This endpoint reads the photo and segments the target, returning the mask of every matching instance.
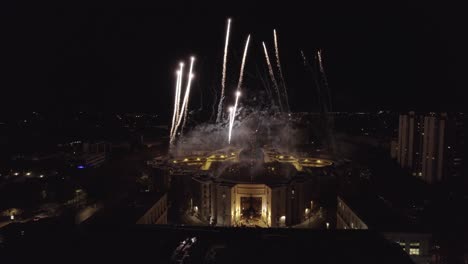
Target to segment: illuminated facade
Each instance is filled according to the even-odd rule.
[[[304,221],[306,213],[319,192],[315,191],[317,187],[316,180],[322,170],[327,170],[333,163],[328,159],[305,157],[297,157],[280,153],[274,150],[257,148],[258,149],[238,150],[232,149],[221,151],[204,156],[193,156],[174,159],[170,163],[173,168],[185,171],[192,171],[186,175],[192,175],[190,186],[190,211],[196,213],[199,218],[214,225],[221,226],[281,227],[294,225]]]

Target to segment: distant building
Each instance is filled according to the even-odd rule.
[[[82,142],[72,143],[72,148],[73,152],[69,154],[69,158],[72,166],[73,166],[79,169],[99,167],[106,161],[107,155],[110,149],[110,145],[108,143],[101,141],[93,143],[87,142],[80,143]]]
[[[105,161],[106,159],[106,153],[84,153],[77,161],[77,167],[80,168],[100,167]]]
[[[431,234],[418,230],[406,224],[399,218],[391,214],[384,204],[375,197],[369,196],[364,196],[349,198],[345,198],[337,196],[337,229],[347,229],[372,230],[380,232],[387,239],[401,246],[403,250],[407,253],[416,264],[422,264],[429,263],[430,257]]]
[[[455,114],[449,117],[446,113],[439,114],[431,113],[424,115],[416,115],[413,111],[399,116],[398,142],[391,142],[391,156],[397,160],[401,167],[409,170],[414,175],[429,183],[439,182],[450,177],[454,177],[461,176],[462,168],[464,145],[464,117],[460,114]]]
[[[114,206],[106,207],[102,209],[86,220],[84,223],[88,225],[98,224],[112,224],[128,226],[134,224],[143,224],[147,225],[152,224],[167,224],[167,214],[168,210],[167,201],[167,193],[163,192],[144,192],[135,194],[128,197]]]

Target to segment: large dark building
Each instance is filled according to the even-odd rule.
[[[401,114],[399,120],[398,141],[392,141],[391,155],[395,158],[402,168],[408,169],[413,175],[429,183],[435,183],[451,177],[461,177],[462,172],[463,156],[465,144],[464,140],[464,118],[463,114],[458,114],[448,115],[444,113],[439,114],[431,113],[423,115],[419,115],[412,112],[406,114]]]

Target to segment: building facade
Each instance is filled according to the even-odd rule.
[[[138,219],[137,224],[167,224],[167,213],[168,209],[167,204],[167,194],[165,193],[155,202],[153,206],[145,212],[143,216],[142,216]]]
[[[439,182],[450,177],[460,177],[462,173],[462,167],[465,143],[464,126],[464,116],[461,114],[454,114],[449,117],[446,113],[437,114],[433,113],[422,115],[418,115],[413,112],[400,115],[399,120],[398,140],[391,143],[391,157],[395,159],[402,168],[409,170],[412,175],[418,177],[426,182],[431,183]]]
[[[393,227],[389,226],[381,227],[371,221],[367,221],[369,216],[366,215],[359,210],[359,205],[352,204],[342,197],[338,196],[337,199],[337,222],[336,229],[344,229],[375,230],[379,232],[388,240],[401,246],[403,251],[405,251],[416,264],[424,264],[429,263],[430,257],[430,248],[432,236],[430,234],[412,231],[398,231],[398,226]],[[376,211],[380,209],[374,208]]]

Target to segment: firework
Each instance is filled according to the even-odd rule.
[[[283,74],[281,65],[280,60],[278,43],[276,30],[275,29],[273,30],[274,36],[274,42],[276,59],[277,65],[279,72],[280,77],[282,86],[283,87],[284,97],[288,111],[289,111],[289,103],[287,90],[285,80]]]
[[[233,118],[233,107],[231,107],[233,106],[229,107],[228,112],[229,110],[229,116],[228,133],[228,142],[230,145],[231,138]]]
[[[175,92],[174,105],[173,115],[172,120],[170,134],[170,138],[172,138],[176,118],[178,110],[177,100],[179,95],[179,86],[181,79],[180,80],[181,72],[179,69],[176,73],[177,75]]]
[[[230,30],[231,19],[228,19],[228,22],[226,32],[226,37],[224,50],[223,65],[222,75],[221,88],[221,94],[219,103],[218,108],[218,112],[216,122],[220,122],[221,121],[223,105],[225,89],[226,73],[227,56],[229,40]]]
[[[324,68],[322,58],[322,51],[318,49],[317,56],[319,64],[319,68],[323,79],[324,88],[326,89],[328,97],[329,108],[328,111],[331,111],[331,99],[330,90],[328,85],[328,81]]]
[[[243,80],[244,69],[247,55],[247,53],[249,45],[250,37],[250,33],[247,38],[245,46],[244,51],[242,62],[240,70],[240,74],[237,89],[238,92],[241,88]]]
[[[186,123],[187,117],[188,109],[190,94],[191,83],[193,79],[194,76],[192,72],[193,68],[193,64],[195,59],[192,55],[191,59],[190,70],[189,69],[188,81],[186,89],[186,91],[184,99],[184,104],[182,107],[182,112],[180,116],[181,119],[183,116],[183,121],[181,129],[181,134],[183,131]]]
[[[191,56],[191,62],[188,77],[187,87],[186,88],[183,100],[182,105],[179,109],[180,109],[177,116],[176,117],[176,121],[170,140],[171,145],[175,139],[179,127],[184,117],[186,118],[188,107],[191,83],[194,76],[192,72],[193,70],[193,66],[195,58]],[[181,70],[181,74],[180,76],[181,80],[179,83],[179,98],[181,94],[181,89],[183,72]],[[181,131],[183,130],[185,123],[184,121]],[[180,66],[183,67],[183,65]]]
[[[232,131],[233,126],[237,110],[238,102],[239,96],[240,98],[241,93],[240,91],[236,91],[236,97],[234,107],[231,107],[230,110],[230,117],[228,139],[228,141],[229,145],[231,141]]]
[[[184,64],[182,61],[180,64],[180,72],[178,86],[176,90],[176,100],[177,104],[176,113],[176,120],[179,115],[181,110],[180,107],[181,91],[183,75]]]
[[[264,42],[262,42],[264,50],[265,56],[269,71],[270,76],[273,83],[273,85],[277,93],[280,109],[282,112],[283,110],[283,109],[281,97],[278,86],[278,84],[274,75],[274,73],[271,64],[266,46]]]
[[[172,144],[174,140],[177,131],[176,126],[181,109],[180,108],[180,100],[181,92],[182,80],[184,63],[182,61],[179,65],[179,69],[177,72],[177,78],[175,95],[174,106],[174,112],[171,129],[170,136],[170,143]]]

